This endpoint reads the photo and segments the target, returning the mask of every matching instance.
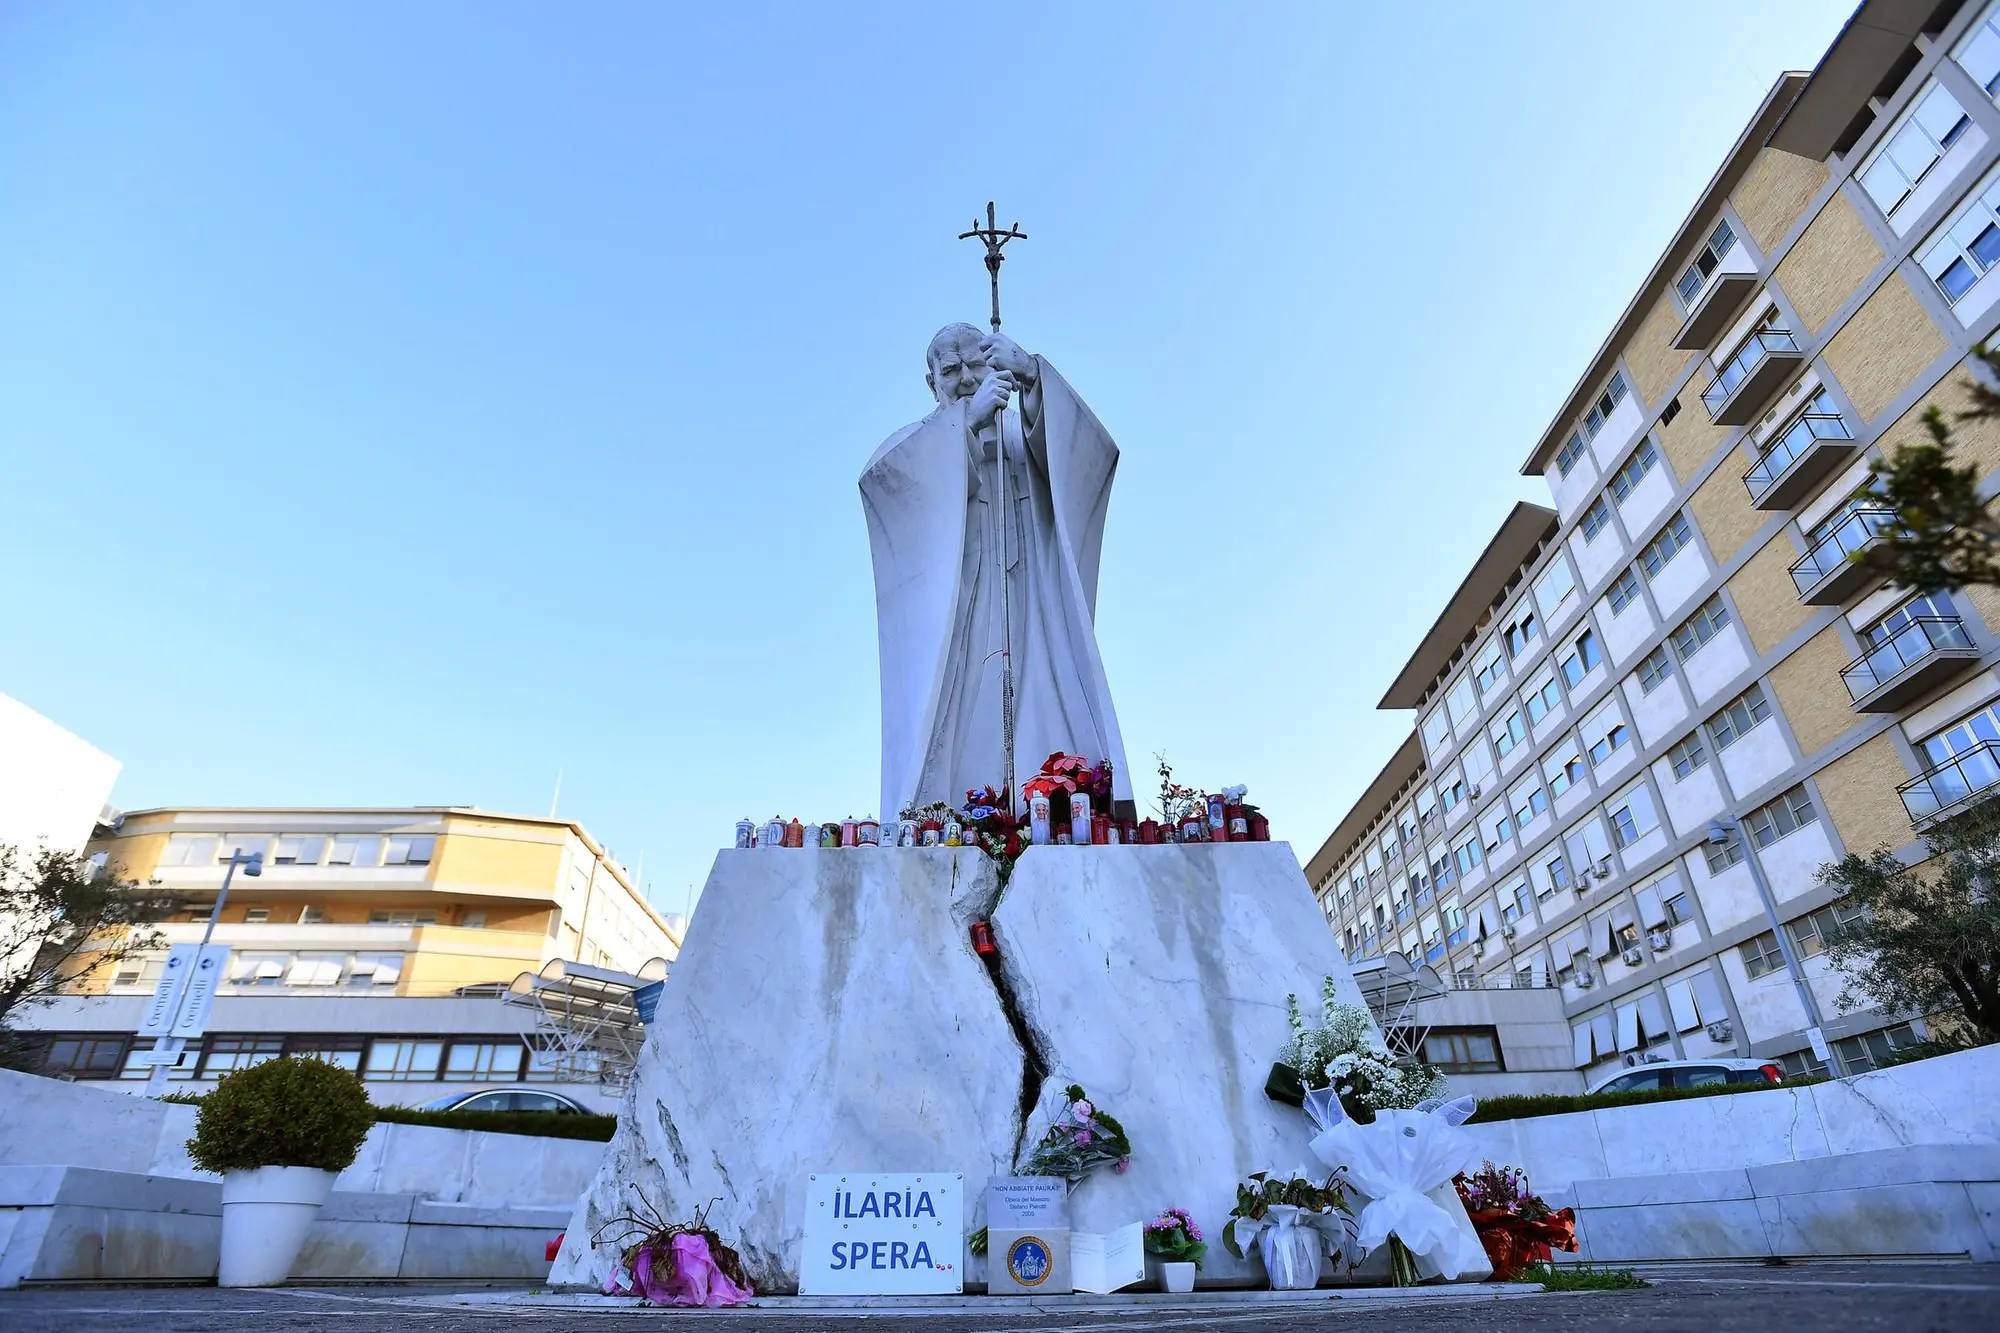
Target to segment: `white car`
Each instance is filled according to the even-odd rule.
[[[419,1109],[425,1110],[538,1112],[564,1114],[592,1114],[591,1110],[569,1097],[551,1092],[495,1089],[452,1094],[423,1103]]]
[[[1689,1089],[1724,1083],[1776,1085],[1783,1080],[1783,1072],[1775,1062],[1735,1057],[1645,1063],[1602,1078],[1588,1089],[1589,1094],[1661,1089]]]

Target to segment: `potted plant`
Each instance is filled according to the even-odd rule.
[[[316,1058],[282,1057],[233,1071],[199,1102],[195,1137],[186,1146],[196,1167],[223,1176],[223,1211],[218,1284],[227,1287],[276,1285],[286,1280],[312,1223],[340,1171],[353,1163],[374,1119],[365,1089],[352,1073]]]
[[[1192,1292],[1196,1273],[1207,1250],[1199,1226],[1185,1209],[1170,1206],[1145,1224],[1143,1232],[1144,1248],[1148,1254],[1159,1258],[1161,1290],[1172,1293]]]
[[[1320,1182],[1297,1174],[1288,1176],[1266,1170],[1253,1173],[1237,1186],[1236,1203],[1223,1230],[1223,1245],[1233,1256],[1243,1258],[1246,1246],[1254,1246],[1262,1259],[1273,1290],[1309,1289],[1317,1285],[1322,1254],[1336,1259],[1348,1245],[1349,1208],[1338,1169]]]

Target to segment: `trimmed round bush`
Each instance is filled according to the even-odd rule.
[[[186,1144],[192,1160],[202,1170],[217,1174],[266,1166],[296,1166],[338,1172],[352,1164],[375,1118],[363,1083],[351,1072],[313,1057],[280,1057],[237,1070],[224,1077],[199,1103],[195,1137]]]

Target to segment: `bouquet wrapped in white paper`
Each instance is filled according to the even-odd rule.
[[[1347,1180],[1368,1200],[1359,1215],[1355,1246],[1364,1254],[1394,1240],[1416,1261],[1405,1265],[1397,1255],[1391,1265],[1399,1286],[1415,1280],[1417,1263],[1451,1280],[1467,1272],[1490,1272],[1489,1261],[1454,1191],[1443,1204],[1433,1192],[1449,1187],[1456,1174],[1477,1169],[1481,1159],[1473,1140],[1460,1127],[1477,1106],[1470,1096],[1446,1103],[1427,1102],[1415,1110],[1379,1110],[1371,1124],[1360,1124],[1347,1117],[1337,1093],[1331,1088],[1308,1092],[1303,1106],[1321,1132],[1312,1140],[1311,1149],[1326,1166],[1345,1169]]]
[[[1253,1248],[1262,1259],[1273,1290],[1309,1289],[1317,1284],[1322,1255],[1337,1258],[1347,1249],[1352,1223],[1336,1172],[1321,1183],[1306,1177],[1302,1167],[1287,1177],[1267,1170],[1251,1174],[1237,1189],[1237,1203],[1223,1232],[1224,1247],[1239,1258]]]

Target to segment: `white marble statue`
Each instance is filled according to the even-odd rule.
[[[1001,667],[1003,601],[1008,604],[1016,707],[1014,766],[1016,789],[1055,750],[1113,762],[1115,799],[1131,801],[1131,781],[1093,629],[1100,549],[1118,448],[1092,412],[1046,360],[1026,353],[1006,336],[955,323],[937,333],[926,352],[936,410],[888,438],[871,458],[859,482],[869,530],[877,599],[882,719],[881,805],[885,817],[932,799],[961,805],[968,789],[1004,782]],[[996,448],[1005,449],[1005,491],[996,472]],[[1009,577],[1003,599],[999,573],[1003,541]]]

